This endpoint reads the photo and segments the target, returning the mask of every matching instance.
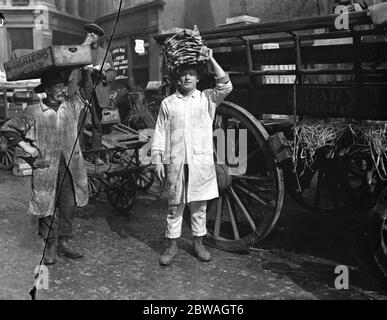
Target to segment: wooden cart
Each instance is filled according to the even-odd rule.
[[[214,129],[246,129],[248,133],[247,171],[243,175],[229,176],[223,165],[217,167],[218,180],[227,183],[219,198],[209,205],[207,220],[208,231],[207,243],[225,250],[236,250],[245,249],[266,237],[276,224],[281,212],[286,189],[301,206],[310,211],[330,213],[354,210],[355,199],[367,199],[370,209],[379,201],[385,187],[383,181],[374,176],[376,186],[371,196],[364,191],[369,187],[365,178],[369,170],[371,156],[366,146],[356,146],[347,151],[344,145],[335,153],[328,156],[324,150],[320,151],[311,170],[298,170],[299,166],[292,161],[293,126],[302,118],[343,118],[359,120],[387,120],[387,45],[382,30],[375,29],[366,11],[349,14],[350,30],[334,30],[336,15],[307,18],[291,21],[217,28],[213,30],[202,32],[202,36],[208,46],[213,49],[215,58],[231,75],[234,91],[217,110]],[[386,212],[374,215],[372,234],[374,255],[382,271],[386,274]],[[286,119],[266,119],[264,114],[287,115]],[[162,44],[170,35],[160,35],[155,38]],[[274,77],[285,83],[272,83]],[[205,86],[213,85],[210,78]],[[322,190],[329,195],[324,197]]]
[[[40,82],[39,80],[30,80],[28,81],[4,82],[0,82],[0,127],[7,120],[13,116],[21,112],[30,104],[34,103],[32,98],[33,90]],[[9,170],[13,168],[14,162],[15,149],[9,146],[9,145],[5,138],[0,133],[0,170]]]
[[[125,214],[129,213],[136,199],[138,192],[145,191],[152,193],[156,196],[160,197],[165,185],[157,179],[154,168],[150,163],[145,163],[142,158],[141,149],[150,142],[150,137],[144,136],[127,126],[120,124],[112,126],[110,134],[104,135],[102,141],[103,147],[98,150],[87,150],[83,152],[88,175],[89,195],[90,200],[96,199],[101,192],[106,193],[107,198],[111,205],[118,211]],[[85,130],[86,135],[91,139],[92,134],[89,130]],[[94,160],[98,158],[103,161],[100,163]]]

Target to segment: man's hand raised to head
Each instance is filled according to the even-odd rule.
[[[213,50],[207,47],[208,46],[203,46],[200,51],[200,56],[198,60],[199,61],[209,60],[213,59]]]
[[[87,35],[86,39],[85,40],[82,44],[83,45],[91,45],[92,41],[90,35]]]

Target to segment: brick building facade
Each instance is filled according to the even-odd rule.
[[[3,70],[3,63],[10,59],[12,53],[16,50],[37,50],[48,46],[52,44],[61,44],[80,43],[84,36],[82,25],[87,22],[94,19],[92,7],[95,1],[89,0],[0,0],[0,11],[5,16],[6,24],[0,30],[0,70]]]

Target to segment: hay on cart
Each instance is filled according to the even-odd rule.
[[[387,127],[387,122],[383,121],[367,121],[359,122],[354,120],[342,119],[305,119],[296,124],[294,128],[293,153],[293,162],[296,169],[302,162],[305,167],[311,167],[316,159],[316,151],[326,148],[326,158],[334,157],[337,154],[345,154],[345,151],[355,145],[368,147],[369,154],[372,159],[375,169],[381,179],[387,180],[387,139],[386,135]]]

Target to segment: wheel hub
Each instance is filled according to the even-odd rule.
[[[5,153],[8,149],[7,144],[3,143],[0,143],[0,152]]]
[[[217,164],[216,167],[216,172],[218,185],[219,193],[222,194],[232,185],[232,177],[229,173],[229,168],[225,165],[221,165]]]

